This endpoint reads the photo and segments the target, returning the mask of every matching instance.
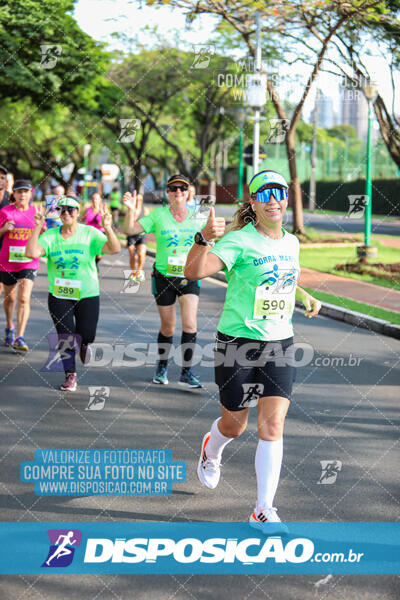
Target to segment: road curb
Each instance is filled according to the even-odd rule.
[[[368,316],[364,314],[324,302],[322,302],[322,307],[319,314],[343,322],[384,335],[400,340],[400,326],[396,325],[384,320]],[[226,278],[223,272],[219,272],[209,277],[227,284]],[[147,254],[155,258],[155,251],[148,248]],[[296,307],[304,309],[303,304],[296,302]]]

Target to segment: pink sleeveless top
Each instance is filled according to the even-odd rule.
[[[101,231],[104,232],[104,228],[101,225],[101,213],[94,214],[93,209],[90,205],[86,213],[85,220],[86,224],[92,226]]]

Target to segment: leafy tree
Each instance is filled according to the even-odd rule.
[[[302,90],[300,100],[289,117],[290,123],[285,140],[290,173],[294,223],[294,233],[304,234],[301,192],[296,163],[295,134],[307,96],[337,35],[350,23],[356,28],[363,27],[366,21],[378,20],[379,14],[387,12],[387,3],[379,0],[300,0],[291,3],[286,0],[249,0],[245,4],[240,0],[221,1],[207,0],[146,0],[151,5],[161,5],[168,4],[184,9],[191,20],[197,15],[207,13],[215,15],[222,22],[241,35],[251,56],[255,57],[255,15],[257,10],[261,14],[263,26],[270,39],[274,39],[278,48],[281,48],[281,60],[294,65],[298,60],[310,64],[310,73]],[[289,119],[282,102],[277,93],[273,80],[268,76],[267,84],[268,94],[272,100],[278,119]],[[304,55],[299,54],[298,49],[299,45],[304,48]]]
[[[46,109],[58,101],[70,106],[89,109],[95,108],[95,89],[108,61],[108,57],[100,45],[80,29],[69,12],[73,10],[74,0],[3,0],[0,9],[0,50],[2,58],[0,65],[0,98],[23,99],[29,97],[38,106]]]
[[[137,53],[119,57],[113,62],[108,75],[110,81],[114,82],[116,87],[110,88],[108,94],[100,94],[99,104],[102,120],[96,129],[95,135],[100,136],[103,123],[114,136],[113,149],[117,142],[128,163],[134,169],[136,187],[140,186],[143,166],[157,178],[156,171],[164,168],[167,149],[171,169],[181,172],[196,180],[200,173],[208,170],[208,155],[212,143],[234,128],[233,119],[229,122],[220,109],[227,105],[228,90],[215,86],[204,71],[192,69],[193,54],[172,48],[164,42],[152,50],[140,47]],[[121,128],[128,119],[140,120],[140,125],[127,142]]]

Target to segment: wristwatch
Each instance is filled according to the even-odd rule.
[[[205,239],[202,233],[203,232],[197,232],[194,237],[194,242],[199,245],[206,246],[208,246],[213,245],[213,244]]]

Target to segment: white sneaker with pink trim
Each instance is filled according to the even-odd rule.
[[[201,449],[201,452],[198,464],[197,472],[200,482],[205,486],[211,489],[215,489],[219,483],[220,475],[220,460],[215,457],[208,456],[206,452],[206,448],[210,438],[210,432],[207,432],[203,438]]]

